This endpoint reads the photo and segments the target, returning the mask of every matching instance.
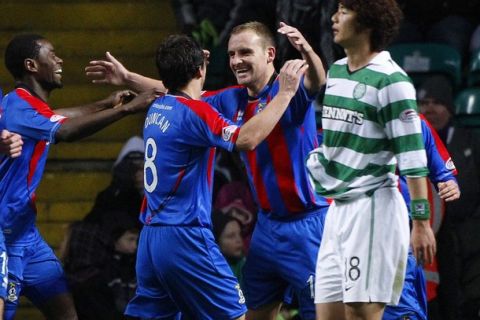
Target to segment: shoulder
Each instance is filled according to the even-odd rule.
[[[377,77],[381,79],[381,83],[385,85],[391,84],[399,82],[412,82],[405,71],[391,58],[390,54],[386,51],[382,51],[374,58],[368,67],[368,69],[377,75]]]
[[[202,92],[202,98],[206,98],[219,95],[232,95],[239,94],[245,91],[246,93],[246,90],[245,86],[241,85],[234,85],[236,86],[231,86],[216,90],[210,91],[206,91]]]
[[[339,66],[346,65],[348,60],[347,61],[347,57],[345,57],[343,58],[338,60],[334,62],[332,66]]]
[[[18,88],[8,94],[5,98],[6,98],[13,103],[26,106],[29,106],[36,110],[42,114],[44,113],[48,114],[53,113],[50,107],[46,102],[35,96],[25,89],[21,88]]]
[[[219,116],[219,112],[213,107],[208,103],[200,100],[181,98],[176,99],[186,108],[186,111],[198,117],[204,121],[211,121]]]

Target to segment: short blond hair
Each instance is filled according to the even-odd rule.
[[[270,46],[275,48],[275,41],[272,33],[268,27],[263,23],[256,21],[251,21],[238,25],[232,29],[230,36],[238,34],[247,31],[251,31],[258,35],[262,40],[263,44],[265,48]]]

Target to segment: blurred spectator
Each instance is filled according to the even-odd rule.
[[[61,255],[69,285],[72,287],[89,279],[99,273],[99,271],[106,262],[108,258],[108,250],[106,249],[108,245],[108,240],[101,231],[100,225],[79,221],[71,224],[66,233],[63,242],[64,251]]]
[[[73,223],[67,232],[65,240],[63,259],[67,276],[78,312],[79,319],[123,319],[123,311],[127,303],[134,293],[135,287],[135,257],[138,234],[140,227],[138,217],[143,197],[143,167],[144,147],[143,140],[139,137],[133,137],[126,142],[113,165],[112,181],[109,186],[98,194],[93,207],[89,214],[80,222]]]
[[[65,265],[79,319],[83,320],[104,319],[124,319],[123,313],[128,302],[133,297],[136,288],[135,261],[139,231],[137,221],[127,215],[116,212],[105,213],[110,219],[109,228],[100,232],[93,224],[96,233],[94,238],[100,240],[100,244],[91,246],[93,243],[89,241],[87,246],[81,241],[93,239],[88,237],[84,238],[77,237],[93,226],[85,222],[78,223],[72,227]],[[86,248],[97,248],[99,257],[94,261],[90,260],[91,265],[79,264],[77,259],[69,259]],[[77,261],[76,265],[72,265],[72,261]]]
[[[417,92],[420,110],[436,129],[452,157],[458,170],[457,178],[462,194],[459,200],[447,204],[445,218],[438,234],[438,256],[440,277],[439,296],[439,303],[441,319],[446,320],[477,319],[480,312],[480,235],[478,231],[480,227],[480,140],[470,129],[453,127],[453,104],[452,89],[447,79],[442,76],[434,76],[425,80]]]
[[[237,151],[229,152],[222,150],[217,149],[215,155],[214,178],[212,197],[214,199],[216,199],[219,191],[223,186],[232,182],[237,181],[243,181],[246,183],[247,178],[244,169],[243,164]]]
[[[430,123],[436,130],[444,143],[446,144],[449,132],[450,132],[453,125],[454,104],[453,101],[453,89],[451,83],[447,77],[442,75],[436,75],[427,78],[420,86],[417,91],[418,100],[420,104],[420,110],[425,116]]]
[[[219,210],[225,214],[232,216],[240,222],[242,227],[242,236],[244,240],[244,248],[247,253],[250,241],[250,240],[256,220],[256,216],[257,208],[252,196],[250,189],[245,182],[238,181],[234,181],[223,186],[218,193],[214,203],[214,209]]]
[[[143,169],[144,147],[143,139],[137,136],[129,139],[123,147],[114,163],[111,184],[97,195],[93,208],[85,218],[85,222],[96,223],[101,223],[102,219],[102,213],[110,211],[119,210],[138,220],[138,216],[143,198]]]
[[[243,280],[242,269],[245,263],[243,240],[241,233],[242,226],[238,220],[232,216],[224,213],[218,210],[214,210],[212,213],[212,223],[213,233],[220,250],[230,266],[233,273],[238,279],[240,286],[243,286]]]

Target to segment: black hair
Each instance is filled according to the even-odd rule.
[[[398,33],[400,23],[403,17],[403,14],[396,0],[340,0],[341,4],[357,13],[357,19],[358,25],[362,28],[367,28],[372,30],[370,38],[370,43],[372,51],[380,51],[386,48]]]
[[[38,40],[46,39],[42,36],[37,34],[22,34],[14,37],[8,44],[6,48],[5,55],[5,63],[6,67],[15,79],[20,79],[25,74],[25,70],[24,63],[25,59],[34,59],[38,58],[39,51],[41,46],[39,45]]]
[[[216,241],[218,243],[221,236],[227,224],[232,221],[236,221],[241,227],[241,225],[240,221],[229,214],[228,213],[224,213],[220,210],[217,209],[213,210],[211,215],[212,221],[212,231]]]
[[[202,67],[204,63],[204,53],[200,44],[190,37],[183,35],[170,35],[158,48],[156,54],[156,63],[160,79],[162,80],[166,88],[172,91],[176,90],[188,84],[188,82],[194,78],[200,67]]]

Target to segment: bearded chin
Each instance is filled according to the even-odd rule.
[[[41,84],[42,88],[50,92],[55,89],[59,89],[63,88],[63,83],[59,82],[49,81],[42,81]]]

